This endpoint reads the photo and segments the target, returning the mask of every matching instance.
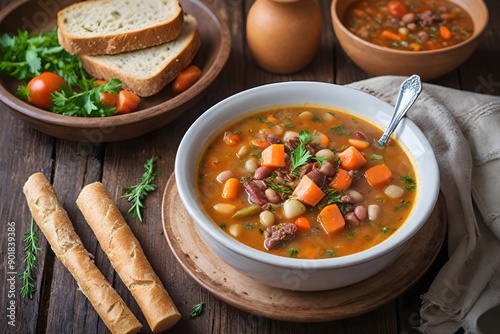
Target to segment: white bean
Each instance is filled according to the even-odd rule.
[[[244,227],[242,225],[238,224],[234,224],[229,227],[229,233],[235,237],[238,237],[243,231]]]
[[[286,131],[284,135],[284,137],[283,139],[285,142],[293,138],[297,138],[299,137],[299,133],[298,133],[294,131]]]
[[[363,198],[362,194],[355,190],[349,189],[347,192],[347,193],[352,199],[354,203],[360,203],[363,199]]]
[[[242,145],[239,150],[238,149],[237,156],[240,158],[245,157],[248,153],[250,149],[248,145]]]
[[[373,221],[377,219],[380,213],[380,206],[375,204],[370,204],[372,205],[368,205],[367,211],[369,220]]]
[[[223,184],[230,178],[234,177],[234,173],[233,172],[229,170],[225,170],[217,175],[216,179],[219,183]]]
[[[305,205],[298,200],[296,199],[288,199],[283,205],[283,212],[285,217],[291,219],[289,218],[293,218],[297,217],[306,211],[306,209]]]
[[[266,227],[272,226],[273,225],[275,221],[275,217],[273,213],[271,211],[267,210],[263,211],[259,214],[259,219],[262,225]]]
[[[256,160],[256,159],[251,158],[253,159],[250,159],[246,160],[245,164],[245,168],[248,172],[253,173],[258,168],[258,164]]]
[[[403,195],[404,191],[404,189],[398,186],[394,185],[390,185],[385,188],[384,193],[389,197],[394,199],[399,198]]]
[[[324,117],[322,117],[325,122],[333,122],[335,120],[335,116],[331,113],[330,112],[326,112],[323,116]]]
[[[234,205],[226,203],[218,203],[213,206],[214,211],[221,214],[227,215],[231,215],[235,213],[236,212],[236,208]]]
[[[326,159],[329,162],[333,164],[335,163],[335,153],[329,149],[322,149],[315,153],[316,158],[317,157],[322,157]]]
[[[314,115],[313,114],[312,112],[308,111],[303,111],[305,112],[301,112],[298,117],[302,120],[304,120],[308,121],[312,120]]]

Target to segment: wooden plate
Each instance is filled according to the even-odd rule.
[[[231,305],[245,311],[277,320],[303,322],[331,321],[350,317],[373,310],[398,297],[425,273],[436,257],[442,245],[446,231],[446,215],[444,199],[440,195],[437,205],[427,222],[390,265],[386,269],[372,277],[359,283],[343,288],[318,292],[301,292],[278,289],[261,284],[235,270],[220,259],[198,235],[196,227],[184,207],[178,195],[174,173],[172,174],[164,192],[162,207],[162,216],[165,234],[168,242],[178,261],[191,277],[212,294]]]
[[[153,96],[142,98],[137,111],[133,113],[102,118],[96,117],[91,118],[66,116],[43,110],[21,100],[15,96],[20,82],[16,79],[0,74],[0,99],[14,115],[24,121],[32,127],[40,131],[56,137],[78,141],[89,141],[94,143],[126,140],[156,130],[172,121],[194,105],[222,70],[229,56],[231,45],[231,37],[229,27],[222,15],[205,0],[179,0],[184,11],[193,15],[198,21],[201,44],[200,48],[192,63],[197,65],[202,71],[201,76],[193,86],[179,94],[173,94],[170,84]],[[37,1],[19,0],[11,3],[0,12],[0,33],[10,33],[15,34],[20,28],[35,33],[53,28],[56,24],[56,15],[59,10],[79,0],[68,0],[55,2],[49,7],[45,1]]]

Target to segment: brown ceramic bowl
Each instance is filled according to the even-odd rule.
[[[173,120],[194,104],[221,71],[229,56],[231,41],[230,32],[227,24],[211,6],[203,0],[180,0],[184,11],[193,15],[197,18],[200,27],[201,47],[192,63],[202,68],[202,75],[194,85],[187,90],[179,94],[174,94],[171,90],[171,85],[167,85],[163,90],[153,96],[141,99],[137,112],[103,118],[93,118],[73,117],[55,114],[35,107],[15,97],[20,81],[3,75],[0,78],[0,99],[8,108],[15,115],[35,129],[56,137],[77,141],[104,142],[125,140],[142,135],[160,128]],[[60,1],[54,4],[61,7],[47,6],[43,1],[29,1],[23,0],[13,2],[0,12],[0,33],[16,33],[18,29],[25,29],[32,32],[42,31],[54,27],[58,10],[77,1],[71,0]]]
[[[376,45],[366,41],[350,32],[342,23],[345,12],[351,4],[360,0],[333,0],[331,6],[332,24],[338,40],[344,50],[351,60],[368,73],[375,76],[382,75],[399,75],[408,76],[414,74],[420,75],[423,80],[432,80],[449,72],[461,65],[474,51],[477,47],[488,23],[488,9],[482,0],[450,0],[459,5],[471,15],[474,25],[474,34],[467,40],[454,46],[437,50],[416,52],[396,50]]]

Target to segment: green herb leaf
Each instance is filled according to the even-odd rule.
[[[415,190],[416,188],[416,184],[415,180],[414,180],[408,176],[403,176],[399,179],[406,184],[405,189],[410,190]]]
[[[299,138],[300,142],[298,146],[292,151],[291,156],[291,173],[296,173],[299,166],[305,165],[312,156],[310,152],[304,146],[311,141],[311,137],[308,130],[301,130],[299,134]]]
[[[67,87],[63,87],[62,92],[54,92],[51,96],[51,100],[55,103],[51,110],[56,113],[70,116],[93,117],[103,117],[113,115],[116,113],[116,108],[104,105],[100,100],[100,96],[102,92],[107,92],[115,94],[118,94],[122,86],[121,81],[117,79],[110,79],[107,83],[100,85],[94,85],[92,80],[88,82],[84,81],[81,85],[87,86],[80,92],[76,92]]]
[[[204,303],[202,302],[203,303],[196,304],[192,309],[189,315],[191,319],[192,318],[195,318],[199,316],[203,313],[204,307]]]
[[[133,217],[138,218],[141,223],[143,221],[142,214],[142,210],[146,207],[143,203],[144,200],[149,193],[156,189],[156,185],[154,183],[155,178],[157,177],[157,173],[155,171],[157,156],[153,156],[148,159],[144,165],[145,170],[140,180],[139,184],[129,187],[123,188],[124,194],[121,198],[126,198],[128,202],[132,202],[132,206],[129,208],[128,213]]]
[[[24,244],[24,252],[23,263],[26,265],[23,271],[20,275],[21,284],[20,295],[23,297],[33,298],[34,293],[36,290],[34,273],[33,272],[36,267],[37,261],[36,253],[42,250],[38,245],[38,238],[34,226],[34,220],[35,219],[31,218],[30,226],[29,230],[25,233]]]
[[[289,251],[289,255],[290,257],[294,257],[298,255],[299,251],[297,249],[293,248],[289,248],[288,251]]]

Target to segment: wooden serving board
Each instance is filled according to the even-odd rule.
[[[446,232],[446,215],[444,199],[441,195],[436,206],[427,222],[415,236],[408,243],[391,265],[371,278],[350,286],[332,290],[316,292],[289,291],[266,286],[237,271],[220,259],[199,236],[196,227],[179,198],[174,173],[169,178],[163,197],[162,210],[163,225],[167,240],[175,256],[186,272],[204,288],[220,299],[237,308],[258,315],[282,321],[308,322],[331,321],[355,316],[375,309],[396,298],[412,285],[424,274],[435,259],[442,245]]]

